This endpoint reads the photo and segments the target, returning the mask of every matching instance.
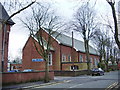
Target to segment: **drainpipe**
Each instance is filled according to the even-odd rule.
[[[4,59],[5,49],[4,51],[5,47],[5,43],[6,31],[6,24],[3,23],[3,35],[5,36],[3,36],[2,49],[2,72],[4,72]]]
[[[62,71],[62,54],[61,49],[61,45],[59,43],[60,47],[60,71]]]
[[[73,61],[73,73],[74,71],[74,52],[73,54],[74,46],[74,41],[73,34],[73,30],[72,32],[72,43],[71,54]]]

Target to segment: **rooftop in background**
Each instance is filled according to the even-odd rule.
[[[0,2],[0,22],[2,22],[8,19],[9,17],[9,16],[2,4]],[[9,19],[7,22],[7,24],[14,25],[15,23],[11,20],[13,19]]]

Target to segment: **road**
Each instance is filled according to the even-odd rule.
[[[84,76],[70,77],[55,77],[55,80],[61,80],[61,82],[50,84],[44,86],[40,86],[32,87],[32,89],[38,89],[42,88],[40,89],[45,88],[43,89],[48,88],[60,88],[64,90],[69,90],[70,88],[70,90],[74,88],[102,88],[100,89],[104,88],[103,89],[110,87],[110,86],[115,84],[119,82],[120,80],[118,80],[119,78],[120,73],[117,71],[112,72],[114,71],[107,73],[104,74],[106,75],[100,76],[86,76],[88,75]]]

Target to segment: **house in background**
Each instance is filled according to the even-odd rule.
[[[10,70],[18,69],[18,70],[22,71],[22,63],[14,62],[8,62],[8,67],[7,71],[12,71]]]
[[[84,47],[84,43],[83,42],[76,39],[72,39],[72,38],[63,34],[60,34],[56,39],[55,37],[59,34],[57,31],[56,33],[52,35],[52,40],[54,40],[54,41],[51,46],[52,46],[52,48],[48,57],[49,57],[49,64],[50,70],[59,71],[70,71],[77,70],[75,71],[87,70],[87,64],[85,51]],[[43,59],[38,53],[35,48],[33,41],[33,39],[36,43],[38,48],[39,47],[38,43],[35,38],[31,37],[30,36],[26,43],[23,49],[22,64],[22,69],[28,69],[41,70],[45,70],[45,63]],[[99,61],[99,55],[98,53],[93,47],[89,46],[90,52],[91,68],[96,67]],[[46,29],[43,29],[43,36],[47,36],[48,34]]]
[[[8,13],[6,11],[1,3],[0,4],[0,71],[4,72],[2,71],[6,72],[7,70],[8,56],[8,52],[9,38],[9,34],[11,26],[15,24],[10,18],[4,25],[4,23],[9,17]]]

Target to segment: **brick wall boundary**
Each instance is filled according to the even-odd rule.
[[[33,72],[5,72],[1,73],[2,75],[2,85],[14,84],[21,83],[31,82],[36,81],[40,81],[44,80],[45,75],[45,71],[35,71]],[[49,78],[50,80],[54,80],[54,71],[49,71]]]
[[[88,70],[83,70],[79,71],[54,71],[54,75],[57,76],[73,76],[74,78],[74,76],[87,75],[88,74]]]

